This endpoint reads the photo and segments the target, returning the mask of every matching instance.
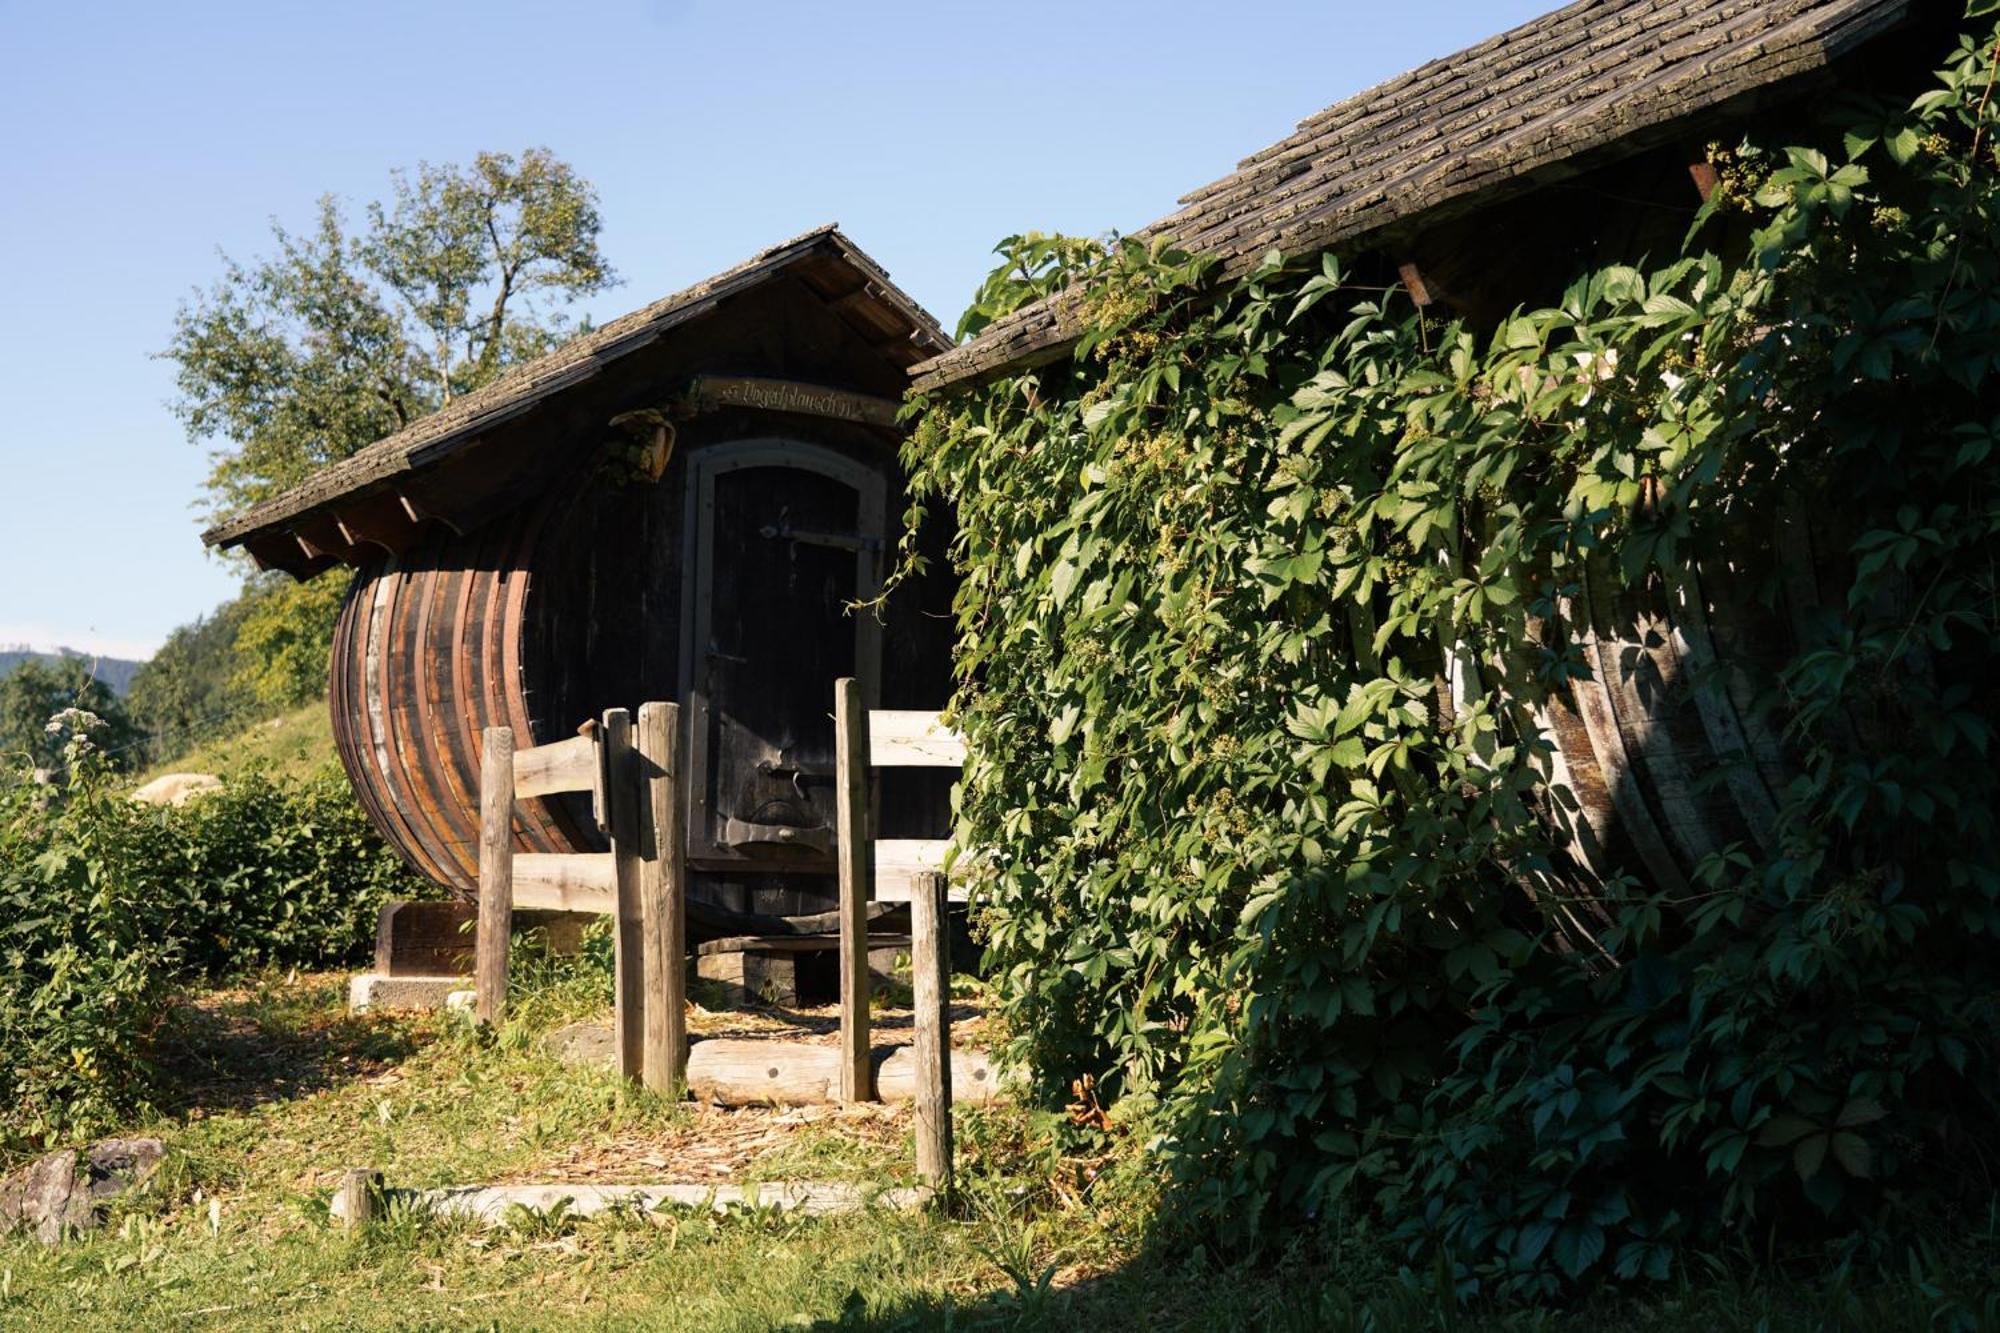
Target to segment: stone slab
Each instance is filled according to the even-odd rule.
[[[350,979],[349,1008],[355,1012],[374,1010],[435,1011],[446,1008],[452,993],[467,990],[467,978],[458,975],[436,976],[389,976],[371,972],[356,975]]]
[[[603,1185],[594,1183],[447,1187],[423,1190],[387,1190],[384,1197],[406,1202],[436,1216],[464,1218],[490,1226],[502,1223],[515,1205],[543,1213],[563,1203],[569,1216],[588,1217],[615,1207],[653,1211],[668,1207],[705,1209],[721,1212],[732,1206],[771,1208],[811,1215],[856,1212],[871,1207],[909,1211],[929,1204],[933,1192],[922,1186],[875,1190],[848,1182],[765,1182],[742,1185],[731,1183],[703,1184]],[[333,1220],[345,1221],[345,1201],[337,1194],[329,1209]]]

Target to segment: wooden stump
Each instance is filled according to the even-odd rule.
[[[383,1176],[378,1170],[356,1168],[345,1171],[339,1190],[339,1205],[335,1211],[341,1214],[342,1225],[349,1231],[357,1230],[374,1217],[375,1205],[382,1192]]]

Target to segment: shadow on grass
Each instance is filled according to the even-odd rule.
[[[341,980],[330,978],[303,986],[254,981],[232,988],[189,996],[173,1008],[159,1036],[155,1059],[159,1074],[156,1104],[162,1112],[178,1117],[241,1109],[305,1096],[379,1072],[416,1051],[418,1043],[408,1025],[348,1012],[340,1001]]]

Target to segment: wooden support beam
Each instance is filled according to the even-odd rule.
[[[1719,173],[1715,165],[1704,157],[1691,163],[1688,168],[1690,176],[1702,203],[1709,202],[1720,183]]]
[[[860,681],[849,676],[836,681],[836,859],[838,874],[840,1031],[840,1099],[845,1102],[875,1099],[870,1059],[870,987],[867,960],[867,910],[870,839],[867,806],[869,767],[867,718]]]
[[[1398,274],[1403,285],[1417,307],[1426,309],[1440,298],[1433,283],[1427,281],[1422,269],[1414,262],[1406,262],[1399,265]]]
[[[644,943],[641,877],[638,756],[633,744],[631,716],[626,709],[612,709],[603,713],[601,734],[606,766],[610,835],[615,871],[614,972],[614,1034],[622,1077],[639,1080],[643,1065],[645,988],[643,967]]]
[[[402,555],[422,534],[422,524],[403,507],[396,495],[389,493],[378,494],[343,503],[333,511],[333,521],[344,540],[352,547],[367,543],[377,546],[393,555]]]
[[[512,834],[514,737],[510,727],[487,727],[483,732],[479,893],[480,903],[476,931],[475,964],[475,1016],[479,1023],[496,1027],[504,1018],[513,896]]]
[[[638,748],[645,789],[641,871],[645,992],[642,1079],[650,1092],[678,1099],[685,1084],[687,1044],[685,1005],[686,956],[685,871],[685,839],[682,818],[679,705],[651,701],[641,705],[638,716]]]
[[[314,515],[301,519],[292,526],[292,533],[302,552],[309,558],[324,558],[340,562],[358,565],[362,558],[353,544],[346,539],[338,525],[330,516]]]
[[[915,1101],[917,1170],[920,1180],[943,1194],[949,1194],[952,1182],[952,1090],[950,1046],[950,967],[946,876],[935,871],[919,875],[911,900],[911,942],[913,970],[913,1011],[917,1080]]]

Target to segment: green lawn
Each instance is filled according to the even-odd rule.
[[[1010,1109],[959,1112],[964,1199],[955,1214],[875,1212],[819,1221],[741,1210],[722,1218],[691,1210],[582,1220],[524,1214],[490,1231],[397,1209],[352,1237],[327,1223],[327,1202],[344,1167],[378,1166],[394,1186],[501,1181],[818,1178],[905,1182],[911,1158],[908,1112],[725,1111],[666,1103],[628,1090],[607,1074],[558,1065],[538,1044],[544,1032],[596,1009],[602,976],[530,962],[515,1023],[491,1041],[450,1019],[348,1016],[339,977],[269,978],[199,997],[179,1012],[161,1049],[168,1090],[156,1114],[129,1129],[163,1136],[171,1156],[151,1189],[118,1207],[105,1230],[47,1251],[26,1237],[0,1241],[0,1328],[629,1328],[743,1330],[781,1328],[1602,1329],[2000,1328],[2000,1301],[1980,1295],[1995,1247],[1990,1218],[1963,1253],[1925,1273],[1940,1297],[1895,1271],[1759,1285],[1723,1272],[1632,1305],[1596,1305],[1562,1319],[1548,1312],[1441,1314],[1423,1277],[1400,1289],[1385,1258],[1323,1243],[1258,1268],[1228,1267],[1201,1251],[1148,1249],[1142,1196],[1096,1197],[1086,1184],[1090,1165],[1041,1152],[1032,1119]],[[1959,1322],[1931,1320],[1956,1305]]]

